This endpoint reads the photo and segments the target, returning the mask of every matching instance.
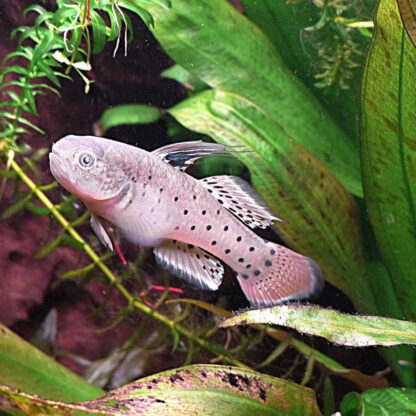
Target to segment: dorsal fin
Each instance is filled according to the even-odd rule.
[[[188,142],[181,142],[168,145],[160,148],[153,151],[152,154],[158,157],[165,162],[181,170],[184,170],[191,165],[198,159],[210,155],[229,155],[230,153],[226,150],[224,145],[216,143],[208,143],[201,141],[192,141]]]
[[[217,290],[222,280],[224,270],[222,264],[215,258],[198,247],[175,240],[165,240],[162,244],[154,248],[154,252],[157,262],[164,268],[172,273],[176,276],[187,281],[192,284],[196,285],[203,289],[213,291]]]
[[[223,175],[219,176],[208,177],[201,180],[202,183],[215,198],[228,210],[239,219],[251,228],[265,228],[273,225],[273,220],[282,221],[275,216],[265,202],[254,190],[249,184],[242,179],[234,176]]]

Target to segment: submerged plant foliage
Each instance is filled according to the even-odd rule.
[[[281,324],[346,345],[362,345],[371,338],[371,345],[389,345],[415,342],[414,324],[396,319],[415,319],[414,296],[414,189],[414,121],[411,115],[415,51],[404,30],[395,2],[380,0],[375,19],[375,32],[367,56],[368,22],[375,3],[343,0],[311,1],[241,0],[244,16],[222,0],[132,0],[57,0],[53,11],[38,4],[29,6],[24,14],[37,14],[34,25],[15,29],[11,35],[18,39],[18,48],[4,58],[0,82],[2,89],[0,145],[2,186],[1,195],[9,188],[7,206],[0,214],[4,221],[27,209],[31,215],[51,215],[63,228],[36,255],[44,258],[60,246],[70,246],[89,256],[90,263],[61,275],[61,279],[76,279],[82,284],[96,278],[108,282],[108,291],[95,313],[100,314],[115,289],[122,295],[127,305],[107,327],[112,328],[132,317],[137,320],[137,329],[126,342],[101,361],[90,363],[87,378],[100,389],[75,376],[3,327],[0,345],[0,374],[1,392],[26,413],[37,412],[115,414],[172,414],[217,413],[220,399],[225,414],[320,414],[314,392],[301,386],[309,383],[321,399],[325,415],[335,412],[333,375],[353,381],[361,390],[380,389],[346,396],[341,409],[346,415],[369,414],[380,405],[386,414],[395,414],[391,401],[407,410],[415,410],[414,390],[387,389],[387,379],[344,366],[284,330],[267,327],[262,323]],[[109,41],[113,44],[113,55],[129,51],[136,15],[143,20],[176,64],[162,74],[187,87],[190,96],[167,110],[134,103],[112,108],[104,113],[97,127],[103,133],[119,125],[165,120],[171,140],[202,134],[227,145],[242,145],[252,152],[237,154],[239,161],[226,166],[225,172],[242,172],[242,163],[249,169],[253,185],[284,222],[275,227],[289,246],[317,260],[331,283],[346,293],[358,311],[372,316],[356,317],[314,307],[286,306],[233,318],[222,299],[215,306],[197,299],[178,299],[180,293],[169,288],[169,278],[164,276],[164,289],[155,305],[146,300],[151,284],[142,269],[143,253],[123,267],[113,254],[97,255],[100,249],[94,237],[82,238],[89,213],[80,214],[73,195],[53,203],[55,183],[44,185],[38,164],[47,151],[43,148],[29,155],[24,139],[33,132],[43,133],[36,124],[38,95],[63,93],[60,79],[81,76],[89,93],[92,56],[101,52]],[[184,365],[207,360],[204,350],[218,366],[184,367],[130,384],[130,367],[139,366],[145,370],[151,356],[168,352],[180,356]],[[413,349],[403,346],[380,350],[403,386],[415,387]],[[244,319],[249,328],[218,329],[218,318]],[[276,370],[279,360],[291,348],[297,355],[287,368]],[[255,372],[252,368],[296,380],[296,384]],[[357,154],[359,105],[361,109],[361,155]],[[357,99],[364,56],[366,60],[360,104]],[[205,160],[201,171],[220,169],[218,160],[210,168]],[[53,327],[42,340],[53,345]],[[102,397],[102,387],[117,388],[126,385]],[[329,323],[322,331],[321,319]],[[57,325],[53,318],[44,325]],[[26,393],[17,393],[9,388],[18,388]],[[117,232],[112,231],[117,248]],[[212,395],[206,400],[207,387]]]

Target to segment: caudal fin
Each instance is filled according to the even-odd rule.
[[[237,273],[237,278],[244,293],[252,306],[259,307],[265,307],[277,305],[285,301],[292,300],[297,300],[309,297],[320,292],[324,282],[322,273],[318,265],[311,259],[279,245],[269,242],[266,246],[268,251],[261,259],[254,272],[249,275],[242,273]]]

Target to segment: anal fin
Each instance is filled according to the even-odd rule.
[[[218,176],[208,177],[201,180],[202,183],[208,190],[223,206],[244,223],[251,228],[265,228],[273,225],[273,221],[282,221],[276,217],[264,201],[247,182],[240,178],[235,176],[222,175]]]
[[[224,270],[222,264],[215,258],[203,250],[195,246],[174,240],[166,240],[161,244],[153,249],[157,262],[164,268],[176,276],[187,281],[192,284],[196,285],[203,289],[213,291],[217,290],[222,280]]]

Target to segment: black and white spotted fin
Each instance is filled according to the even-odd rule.
[[[223,206],[244,223],[251,228],[265,228],[273,225],[273,221],[282,221],[280,218],[276,217],[264,201],[247,182],[240,178],[233,176],[224,175],[218,176],[208,177],[201,180],[202,183],[208,190]]]
[[[224,270],[222,264],[215,258],[201,249],[192,245],[173,240],[165,240],[162,244],[154,248],[154,253],[158,264],[176,276],[192,284],[196,285],[205,290],[213,291],[217,290],[222,280]]]
[[[113,251],[113,245],[111,239],[105,229],[101,223],[99,219],[95,214],[91,214],[91,217],[90,224],[94,232],[98,238],[101,243],[106,247]]]
[[[201,141],[192,141],[188,142],[183,142],[171,144],[160,148],[153,151],[152,154],[158,157],[163,161],[180,170],[184,170],[191,165],[198,159],[210,155],[230,155],[229,151],[225,150],[226,146],[218,143],[209,143]]]

